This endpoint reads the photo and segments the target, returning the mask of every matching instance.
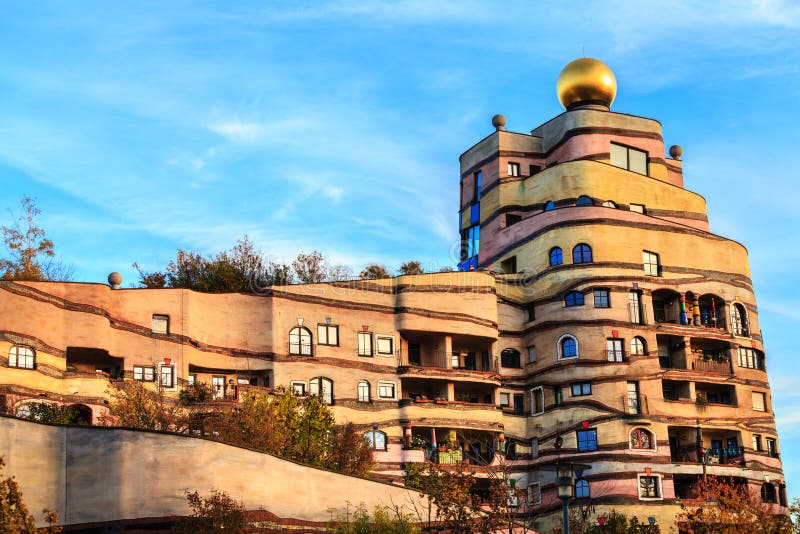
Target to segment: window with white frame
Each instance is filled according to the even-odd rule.
[[[370,387],[369,382],[361,380],[358,384],[357,388],[358,402],[370,402]]]
[[[176,386],[175,365],[162,365],[159,367],[160,375],[160,383],[162,387],[167,388],[172,388]]]
[[[152,314],[152,332],[159,334],[169,334],[169,315],[161,314]]]
[[[542,386],[539,386],[532,389],[530,393],[531,395],[531,415],[538,415],[544,413],[544,395]]]
[[[516,162],[508,162],[507,168],[507,172],[508,176],[512,176],[517,177],[520,175],[520,164]]]
[[[9,367],[12,367],[24,369],[35,369],[36,365],[36,358],[34,350],[30,347],[19,345],[13,345],[9,351]]]
[[[644,271],[646,275],[655,276],[660,276],[661,272],[659,254],[644,250],[643,253],[643,263]]]
[[[189,373],[188,378],[187,376],[187,381],[190,386],[194,386],[197,382],[197,378],[196,373]]]
[[[652,433],[648,430],[643,428],[636,428],[630,431],[630,449],[655,449],[655,440]]]
[[[152,366],[147,366],[133,365],[133,376],[134,380],[147,381],[155,381],[155,368]]]
[[[502,392],[499,394],[499,398],[500,406],[506,408],[510,406],[510,394],[506,392]]]
[[[749,336],[749,330],[745,308],[741,303],[734,303],[731,307],[731,325],[733,334],[737,336]]]
[[[373,339],[372,333],[368,332],[358,332],[358,356],[373,356],[373,347],[372,343]]]
[[[542,497],[541,492],[541,482],[534,482],[533,483],[529,483],[528,488],[527,503],[530,505],[537,505],[541,504]]]
[[[318,338],[317,345],[335,346],[339,346],[338,325],[322,324],[318,324]]]
[[[639,499],[661,499],[661,485],[660,477],[655,475],[638,475],[639,481]]]
[[[371,430],[364,433],[364,435],[369,442],[370,448],[374,450],[387,450],[387,442],[388,442],[386,434],[384,432],[377,430]]]
[[[333,381],[326,377],[317,377],[309,381],[309,393],[312,395],[319,395],[322,397],[324,404],[332,405],[334,401],[333,390]]]
[[[631,354],[633,355],[642,356],[646,354],[646,344],[645,340],[641,337],[636,336],[631,341]]]
[[[380,355],[386,356],[390,356],[394,354],[394,341],[393,337],[389,336],[382,336],[378,335],[380,336],[376,336],[376,352]]]
[[[308,356],[312,355],[312,337],[311,333],[307,328],[298,326],[291,329],[289,333],[289,355],[304,355]]]
[[[378,394],[379,398],[384,399],[396,399],[396,388],[394,382],[382,381],[378,381]]]
[[[557,343],[558,353],[558,360],[567,359],[579,357],[579,347],[577,339],[570,334],[564,334],[559,338]]]
[[[306,397],[306,383],[299,381],[292,381],[291,384],[292,391],[299,397]]]
[[[624,340],[617,338],[607,338],[607,355],[608,361],[613,362],[622,362],[624,358],[623,346]]]
[[[739,367],[754,369],[759,370],[764,370],[764,358],[762,352],[746,347],[738,347],[738,363]]]
[[[648,153],[644,151],[614,143],[610,143],[610,161],[611,165],[645,175],[648,175]]]

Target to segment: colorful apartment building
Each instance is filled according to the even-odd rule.
[[[235,402],[245,391],[287,386],[301,395],[322,394],[339,422],[352,421],[367,434],[375,449],[376,476],[401,481],[406,462],[461,463],[480,474],[503,468],[528,493],[517,512],[543,529],[555,524],[560,506],[550,466],[560,461],[590,465],[577,476],[574,502],[591,502],[600,511],[611,507],[671,526],[679,499],[694,496],[699,478],[718,474],[746,484],[785,514],[786,495],[755,295],[744,246],[711,233],[704,198],[684,187],[680,146],[665,148],[659,121],[610,111],[617,90],[614,75],[602,62],[584,58],[567,65],[558,81],[558,96],[567,111],[526,133],[507,132],[503,116],[493,117],[495,131],[461,155],[459,211],[462,246],[459,271],[371,280],[285,286],[247,294],[204,294],[182,289],[120,289],[116,276],[108,284],[0,282],[0,409],[24,416],[30,403],[48,401],[77,405],[86,421],[94,424],[106,409],[109,385],[117,379],[142,380],[175,395],[188,383],[211,383],[219,402]]]

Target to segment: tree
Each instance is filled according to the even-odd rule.
[[[37,220],[42,211],[36,207],[34,200],[29,197],[23,197],[21,204],[24,214],[13,220],[10,226],[2,226],[3,241],[8,251],[9,257],[0,259],[0,279],[5,280],[33,281],[52,280],[71,280],[73,275],[72,268],[55,259],[54,245],[52,241],[46,238],[45,230],[39,226]]]
[[[40,422],[65,425],[70,425],[79,424],[80,420],[79,414],[74,407],[50,402],[42,402],[40,403],[30,403],[26,405],[28,412],[27,419]]]
[[[325,258],[321,252],[315,250],[308,254],[300,252],[292,263],[292,267],[300,282],[305,283],[320,283],[326,280],[328,272]]]
[[[172,531],[180,534],[214,534],[220,532],[236,534],[244,534],[246,530],[245,510],[243,503],[237,502],[226,493],[213,489],[209,497],[201,497],[199,492],[186,492],[188,503],[192,511],[190,516],[180,519]]]
[[[384,266],[377,264],[370,264],[363,269],[360,274],[360,278],[366,280],[371,280],[383,278],[386,278],[390,276],[388,272]]]
[[[179,405],[168,400],[160,387],[153,391],[147,388],[142,381],[128,380],[113,386],[109,393],[109,412],[100,417],[100,424],[107,426],[114,426],[147,430],[173,431],[180,432],[186,430],[186,421]]]
[[[800,534],[800,498],[794,498],[791,503],[790,508],[790,514],[793,525],[793,534]]]
[[[397,507],[392,508],[385,506],[375,506],[372,516],[363,503],[356,507],[351,513],[350,509],[351,505],[348,501],[344,514],[338,514],[329,525],[327,531],[336,534],[370,534],[374,533],[389,534],[416,534],[420,531],[412,515],[405,513]]]
[[[62,529],[58,525],[58,513],[47,510],[42,510],[49,527],[42,529],[35,528],[35,519],[29,512],[23,500],[23,496],[14,477],[4,478],[2,473],[5,463],[4,458],[0,456],[0,532],[27,534],[41,533],[48,534],[60,533]]]
[[[425,272],[420,261],[411,260],[402,264],[398,270],[401,275],[413,275],[424,274]]]
[[[690,534],[791,534],[792,528],[787,517],[775,515],[771,505],[763,502],[759,495],[749,491],[748,487],[722,478],[710,476],[705,480],[698,483],[697,498],[685,500],[681,505],[682,512],[676,517],[676,524],[684,531]]]

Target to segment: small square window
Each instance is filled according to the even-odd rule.
[[[152,314],[152,332],[159,334],[169,334],[169,316],[161,314]]]
[[[338,335],[338,325],[318,324],[318,338],[317,345],[339,346]]]
[[[379,398],[386,399],[395,399],[395,384],[392,382],[386,382],[378,381],[378,394]]]
[[[500,406],[503,407],[509,407],[510,405],[510,394],[508,393],[501,392],[499,397],[500,399]]]
[[[394,354],[393,343],[393,338],[385,336],[376,336],[376,350],[378,354],[382,355],[386,355],[390,356]]]
[[[13,367],[23,369],[36,369],[35,352],[31,347],[16,345],[9,350],[9,367]]]
[[[644,214],[646,210],[645,205],[641,204],[639,204],[631,203],[629,206],[629,210],[637,213]]]
[[[294,381],[290,383],[294,394],[300,397],[306,397],[306,386],[305,382],[300,382]]]
[[[766,394],[762,392],[752,392],[752,398],[753,410],[756,411],[767,412],[766,405],[767,407],[766,398]]]
[[[366,332],[358,332],[358,356],[373,356],[372,337],[372,333]]]
[[[594,451],[598,449],[597,434],[596,429],[589,429],[587,430],[581,430],[577,431],[577,448],[579,452]]]
[[[508,176],[518,177],[520,174],[520,164],[515,162],[508,162]]]
[[[593,293],[594,295],[594,306],[597,308],[609,308],[610,306],[609,290],[605,289],[595,289]]]
[[[644,271],[646,275],[655,276],[660,276],[661,272],[659,255],[655,253],[647,251],[643,251],[643,261]]]
[[[577,383],[571,385],[571,390],[572,396],[582,396],[591,395],[592,391],[591,387],[591,383],[587,382]]]
[[[195,385],[197,382],[197,377],[195,373],[190,373],[187,378],[188,384],[191,386]]]
[[[658,476],[639,476],[639,497],[646,499],[654,499],[661,498],[660,480]]]
[[[147,381],[155,381],[155,368],[151,366],[143,366],[133,365],[133,376],[134,380]]]

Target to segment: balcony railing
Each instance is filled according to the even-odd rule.
[[[738,464],[744,461],[744,447],[727,447],[725,448],[710,448],[706,449],[706,459],[708,464]]]
[[[398,361],[398,366],[415,366],[426,368],[448,369],[498,373],[499,371],[499,362],[497,357],[490,355],[487,358],[480,354],[469,355],[471,353],[457,352],[446,352],[436,351],[419,355],[413,355],[410,357],[406,351],[400,351]]]
[[[729,375],[733,375],[733,370],[731,362],[729,359],[722,360],[708,359],[700,357],[702,358],[695,358],[692,363],[692,369],[697,371],[710,372]]]

